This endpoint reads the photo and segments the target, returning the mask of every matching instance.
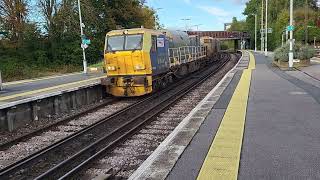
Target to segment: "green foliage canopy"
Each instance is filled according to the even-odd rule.
[[[8,34],[0,35],[0,69],[2,72],[5,80],[18,79],[22,79],[40,75],[44,71],[61,71],[62,68],[68,71],[81,70],[82,60],[82,54],[80,34],[79,16],[77,0],[36,0],[37,4],[33,5],[30,0],[0,0],[0,32],[8,32]],[[103,49],[105,34],[109,31],[117,28],[117,26],[125,28],[134,28],[142,26],[149,28],[154,28],[157,24],[154,10],[146,6],[144,0],[81,0],[81,6],[83,21],[85,25],[84,32],[88,38],[90,38],[92,43],[86,51],[89,65],[101,60],[100,55]],[[19,17],[19,21],[15,21]]]

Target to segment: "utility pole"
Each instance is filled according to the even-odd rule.
[[[82,23],[81,8],[80,0],[78,0],[79,17],[80,24],[81,36],[81,41],[84,37],[83,27],[84,27],[86,26]],[[84,45],[82,43],[83,55],[83,71],[86,75],[87,71],[87,63],[85,49]]]
[[[308,0],[305,0],[305,13],[304,11],[305,15],[305,20],[304,24],[305,28],[304,26],[305,32],[305,44],[308,45]]]
[[[282,48],[284,45],[284,30],[282,33]]]
[[[257,50],[257,14],[255,14],[255,53]]]
[[[265,21],[265,56],[269,55],[267,54],[268,48],[268,0],[266,0],[266,7],[265,14],[266,18]]]
[[[186,21],[185,22],[186,33],[188,30],[188,26],[187,21],[188,21],[192,20],[189,18],[184,18],[180,20]]]
[[[290,39],[289,44],[290,42],[289,58],[289,68],[292,68],[293,66],[293,28],[290,32]],[[290,25],[292,28],[293,24],[293,0],[290,0]]]
[[[262,10],[261,15],[261,28],[260,32],[261,36],[261,52],[263,52],[264,48],[264,34],[262,30],[264,29],[264,20],[263,22],[264,18],[264,0],[262,0],[262,5],[261,12]]]

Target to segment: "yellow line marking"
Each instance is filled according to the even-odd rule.
[[[240,158],[242,143],[245,121],[248,100],[250,87],[252,70],[255,68],[255,61],[254,56],[250,51],[250,60],[249,64],[248,69],[244,70],[240,80],[232,97],[229,104],[216,135],[211,146],[199,173],[197,180],[236,180],[238,176],[238,173]]]
[[[12,95],[1,97],[0,96],[0,101],[2,101],[19,97],[26,96],[34,94],[42,93],[43,92],[52,90],[59,89],[69,86],[71,86],[73,87],[80,84],[92,81],[107,77],[106,74],[105,76],[93,78],[81,81],[74,82],[72,83],[64,84],[56,86],[46,88],[30,91],[29,91],[22,93]]]
[[[252,52],[249,52],[250,58],[248,69],[250,70],[255,69],[255,65],[256,67],[255,63],[256,65],[255,58]]]
[[[63,77],[73,75],[82,74],[82,72],[79,72],[75,73],[71,73],[62,75],[52,76],[44,77],[35,79],[31,79],[16,81],[3,83],[4,86],[13,85],[19,84],[32,82],[41,80],[45,80],[50,79]]]

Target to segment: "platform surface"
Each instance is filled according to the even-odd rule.
[[[98,73],[88,73],[90,74],[76,73],[68,74],[57,76],[53,76],[36,79],[25,80],[5,83],[3,83],[3,89],[0,93],[0,108],[13,103],[24,100],[24,99],[33,98],[33,99],[37,96],[43,96],[53,94],[58,91],[62,91],[77,87],[86,86],[92,84],[99,83],[100,78],[105,77],[105,74],[96,72]]]
[[[260,179],[320,179],[320,158],[319,154],[320,148],[320,82],[301,71],[283,71],[271,66],[271,60],[258,53],[254,55],[255,67],[237,71],[212,109],[189,144],[185,149],[166,178],[167,179],[201,180],[205,179],[234,179],[253,180]]]

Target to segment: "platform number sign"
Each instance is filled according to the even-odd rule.
[[[157,47],[163,48],[165,45],[165,43],[164,38],[157,38]]]
[[[84,35],[82,35],[81,38],[81,48],[85,49],[89,47],[88,46],[91,44],[91,40]]]
[[[287,31],[294,31],[295,27],[293,26],[287,26]]]

